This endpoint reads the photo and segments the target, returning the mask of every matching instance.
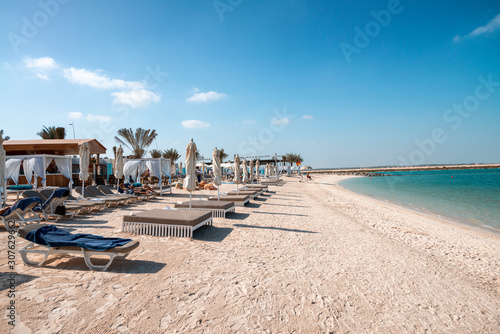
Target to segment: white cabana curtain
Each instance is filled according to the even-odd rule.
[[[71,166],[71,158],[55,158],[53,159],[56,165],[63,176],[70,180],[68,186],[71,190],[73,184]]]
[[[171,176],[172,169],[171,168],[171,163],[170,159],[164,160],[162,158],[161,163],[161,172],[166,176],[170,178]],[[161,180],[161,177],[160,178]]]
[[[162,173],[162,169],[158,160],[147,160],[146,162],[146,166],[149,171],[151,176],[157,177],[160,181],[161,183]]]
[[[34,185],[37,186],[36,178],[38,177],[42,178],[42,184],[45,184],[45,172],[53,159],[46,159],[46,164],[44,165],[44,157],[35,157],[33,158],[25,159],[23,162],[23,167],[26,179],[31,186],[32,184],[31,180],[33,172],[35,175]]]
[[[137,174],[138,172],[138,168],[141,162],[141,161],[136,160],[134,161],[127,161],[124,165],[123,170],[123,174],[125,178],[126,181],[129,182],[131,176],[133,180],[136,180],[138,176]]]
[[[20,171],[20,166],[22,162],[22,159],[10,159],[6,161],[5,170],[5,180],[10,178],[16,183],[14,184],[18,184],[18,182]]]

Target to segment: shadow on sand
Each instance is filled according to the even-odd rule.
[[[295,216],[304,217],[308,217],[308,215],[297,214],[285,213],[267,212],[253,211],[252,213],[266,214],[273,215],[280,215]]]
[[[243,220],[250,216],[251,215],[247,213],[243,213],[233,212],[235,213],[230,213],[226,214],[226,219],[233,220]]]
[[[290,232],[304,233],[315,234],[319,232],[303,230],[293,229],[281,228],[269,226],[260,226],[241,224],[233,224],[233,226],[238,227],[247,228],[266,229],[275,230],[279,230],[289,232]]]
[[[211,242],[222,242],[233,230],[233,228],[225,227],[221,227],[211,226],[205,225],[194,231],[193,235],[193,239],[196,240]]]
[[[11,283],[14,283],[16,287],[17,287],[22,284],[33,280],[37,278],[38,278],[38,276],[34,276],[22,274],[8,273],[2,273],[4,272],[0,273],[0,291],[7,290],[9,290],[11,286]],[[12,276],[14,276],[14,281],[11,281]]]
[[[123,259],[115,258],[113,262],[106,272],[129,274],[151,274],[158,273],[162,268],[166,266],[166,263],[162,263],[151,261],[141,260]],[[66,257],[54,255],[47,260],[41,268],[44,269],[73,270],[80,271],[93,271],[87,267],[82,256],[69,255]],[[91,258],[94,264],[101,265],[107,263],[108,259]],[[52,266],[46,266],[58,260],[62,261]]]

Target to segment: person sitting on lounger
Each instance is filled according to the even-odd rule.
[[[126,185],[123,183],[122,182],[119,186],[118,192],[120,193],[127,194],[132,194],[134,193],[133,186]]]

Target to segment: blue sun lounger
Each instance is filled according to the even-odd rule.
[[[88,267],[93,270],[106,270],[111,264],[115,257],[124,258],[133,250],[139,246],[139,242],[130,239],[114,238],[105,238],[101,236],[89,234],[73,234],[63,229],[59,229],[53,225],[37,224],[33,224],[22,227],[18,231],[18,235],[23,238],[31,242],[19,251],[24,263],[35,266],[42,266],[50,254],[64,254],[73,253],[82,254],[85,262]],[[102,255],[109,257],[109,261],[103,265],[97,265],[92,263],[91,256]],[[44,258],[38,262],[30,260],[27,255],[31,253],[40,254],[44,255]]]

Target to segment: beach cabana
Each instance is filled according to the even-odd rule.
[[[28,186],[28,189],[33,188],[38,188],[38,178],[41,178],[41,187],[54,186],[60,187],[62,186],[71,188],[73,183],[71,172],[71,157],[66,156],[42,154],[40,155],[7,156],[6,159],[4,175],[4,182],[10,179],[17,185],[5,190],[5,201],[8,193],[13,193],[17,194],[17,200],[22,191],[26,190],[26,188],[21,188],[20,184]],[[47,174],[47,169],[53,161],[58,169],[58,173]],[[20,174],[21,164],[24,171],[24,175]],[[50,182],[47,182],[48,176],[50,176]]]
[[[142,158],[138,159],[127,159],[124,165],[123,170],[123,174],[126,180],[132,178],[135,182],[139,182],[139,177],[147,170],[149,170],[151,176],[158,178],[159,182],[159,189],[160,195],[163,195],[164,193],[162,178],[164,176],[168,177],[170,184],[171,172],[171,160],[163,158]],[[168,187],[169,192],[171,193],[171,187]]]

